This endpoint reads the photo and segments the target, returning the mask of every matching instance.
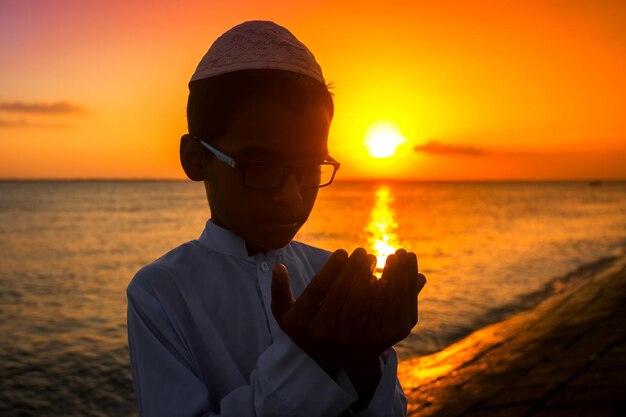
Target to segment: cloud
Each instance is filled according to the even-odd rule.
[[[466,145],[456,145],[444,144],[434,140],[432,140],[422,145],[417,146],[413,149],[417,152],[430,154],[451,155],[478,156],[482,156],[492,154],[493,152],[477,147]]]
[[[52,102],[38,102],[10,101],[0,102],[0,115],[4,113],[9,114],[21,115],[25,118],[0,118],[0,128],[31,128],[54,129],[71,127],[73,125],[64,120],[58,121],[55,119],[63,118],[74,115],[84,115],[86,111],[83,106],[66,100],[60,100]],[[52,116],[52,120],[48,118]]]
[[[564,156],[570,154],[566,152],[544,151],[540,152],[532,151],[508,151],[482,148],[469,145],[451,144],[445,144],[435,140],[432,140],[424,144],[416,146],[414,150],[422,153],[436,155],[467,156],[471,157],[494,156],[524,157],[535,156]]]
[[[30,102],[14,101],[12,102],[0,102],[0,111],[3,112],[27,114],[40,115],[46,115],[48,114],[55,115],[80,114],[85,112],[84,107],[68,101],[58,101],[49,103],[41,102]]]
[[[36,122],[31,121],[20,119],[22,120],[8,120],[0,119],[0,128],[63,128],[67,128],[71,126],[69,123],[58,123]]]

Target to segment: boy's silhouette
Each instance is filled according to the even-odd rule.
[[[128,286],[128,324],[130,357],[137,404],[140,416],[336,416],[341,415],[398,416],[406,414],[406,400],[396,377],[397,356],[391,346],[406,337],[417,322],[417,295],[426,281],[418,272],[416,256],[401,249],[389,257],[380,281],[372,276],[376,258],[359,248],[349,256],[343,249],[330,253],[292,240],[312,210],[319,188],[330,184],[340,164],[328,154],[327,137],[334,109],[332,99],[313,55],[289,31],[271,22],[245,22],[222,35],[205,55],[191,81],[188,108],[189,133],[181,137],[180,160],[189,179],[204,182],[212,215],[199,239],[181,245],[140,270]]]

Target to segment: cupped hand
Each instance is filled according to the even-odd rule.
[[[273,269],[272,292],[272,312],[282,330],[300,347],[321,364],[327,367],[339,366],[337,353],[350,342],[346,338],[351,324],[364,305],[363,301],[367,294],[370,276],[375,264],[375,256],[369,255],[364,249],[358,248],[348,257],[346,250],[337,250],[331,255],[326,263],[301,294],[297,301],[293,299],[288,272],[284,265],[280,264]]]
[[[425,283],[425,277],[418,273],[416,256],[401,249],[388,258],[381,280],[376,280],[372,274],[377,259],[359,247],[349,258],[346,251],[340,250],[334,252],[319,272],[311,281],[297,300],[293,300],[288,272],[281,263],[274,268],[272,286],[272,311],[281,329],[298,345],[326,369],[331,369],[354,357],[378,355],[391,346],[406,337],[417,322],[417,295]]]
[[[367,300],[368,304],[363,313],[355,322],[351,328],[349,337],[353,344],[351,350],[355,356],[379,355],[390,347],[407,337],[418,321],[418,295],[426,282],[425,276],[418,272],[417,257],[413,252],[407,253],[405,249],[400,249],[388,257],[380,280],[372,281],[368,294]]]

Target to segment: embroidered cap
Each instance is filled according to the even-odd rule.
[[[291,33],[285,28],[271,21],[247,21],[236,26],[221,35],[211,46],[198,65],[196,70],[192,76],[190,82],[222,74],[249,69],[279,69],[299,73],[312,78],[320,82],[325,83],[321,68],[310,50]]]

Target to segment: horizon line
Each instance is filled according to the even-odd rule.
[[[449,179],[441,178],[414,178],[354,177],[350,178],[335,179],[334,183],[349,182],[456,182],[622,182],[626,181],[626,177],[622,178],[590,177],[592,178],[464,178]],[[102,177],[61,177],[57,178],[51,177],[8,177],[4,178],[0,177],[0,182],[196,182],[185,178],[154,178],[132,177],[114,177],[110,178]]]

